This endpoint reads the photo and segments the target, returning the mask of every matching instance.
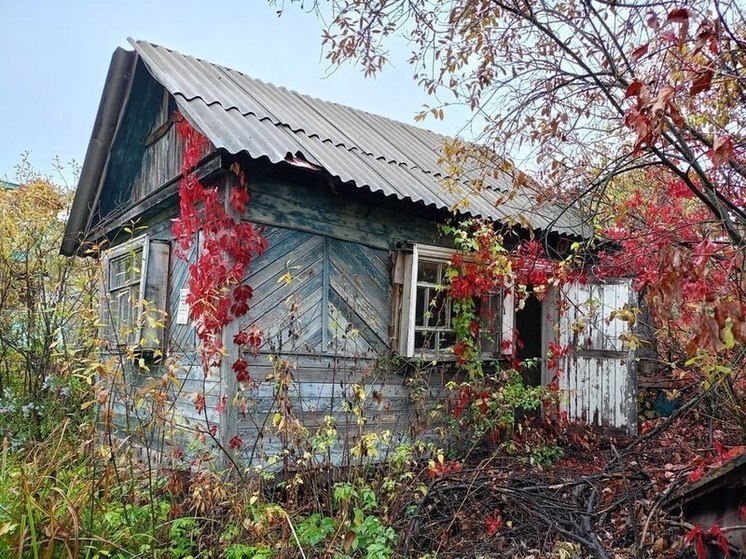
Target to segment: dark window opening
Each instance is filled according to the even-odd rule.
[[[530,386],[537,386],[541,384],[541,366],[538,360],[542,358],[542,303],[536,296],[530,295],[526,300],[524,308],[516,311],[516,328],[519,342],[517,350],[517,357],[522,361],[535,360],[534,364],[523,371],[524,382]]]

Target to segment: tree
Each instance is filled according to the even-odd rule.
[[[388,62],[387,38],[402,32],[415,48],[410,59],[417,80],[427,92],[453,98],[442,105],[467,104],[484,126],[478,142],[500,157],[491,161],[503,167],[509,158],[535,159],[542,187],[568,196],[603,189],[611,178],[642,167],[659,166],[673,172],[711,212],[734,243],[742,244],[745,220],[743,182],[746,175],[743,146],[746,46],[746,22],[739,3],[699,0],[684,7],[672,0],[619,2],[601,0],[572,2],[513,0],[397,0],[381,2],[362,0],[316,1],[316,9],[331,10],[331,18],[322,38],[332,64],[351,62],[361,65],[367,76],[381,71]],[[443,106],[430,109],[436,118]]]
[[[59,404],[68,397],[75,396],[74,368],[76,359],[91,351],[97,323],[94,302],[98,277],[95,267],[87,260],[63,258],[59,253],[67,209],[72,199],[70,194],[49,180],[33,175],[24,177],[19,189],[0,191],[0,214],[3,226],[0,236],[0,408],[0,431],[18,443],[27,435],[36,436],[43,435],[46,427],[53,427],[57,415],[78,408],[76,404],[66,407]]]

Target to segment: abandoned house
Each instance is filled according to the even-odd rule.
[[[235,71],[146,42],[130,41],[133,49],[114,52],[62,247],[64,255],[82,255],[87,246],[105,241],[103,296],[109,322],[137,324],[142,299],[165,312],[165,328],[151,336],[137,335],[144,356],[156,349],[177,365],[174,401],[184,429],[206,420],[215,427],[225,446],[235,437],[260,443],[242,445],[239,455],[254,461],[278,447],[271,430],[276,386],[271,374],[279,356],[287,359],[295,380],[290,390],[300,422],[310,427],[321,425],[326,417],[340,414],[355,385],[366,386],[367,430],[386,430],[399,439],[409,437],[418,412],[413,390],[429,399],[442,389],[435,364],[452,363],[453,330],[448,317],[428,321],[428,307],[453,252],[437,227],[452,218],[461,195],[443,188],[439,159],[445,138],[430,131],[267,84]],[[172,124],[176,110],[210,142],[195,171],[202,183],[227,189],[229,166],[239,160],[248,178],[251,199],[242,218],[261,227],[268,248],[252,261],[246,282],[254,289],[250,312],[237,323],[254,325],[265,340],[257,355],[249,356],[253,385],[244,407],[236,405],[237,378],[227,358],[207,377],[203,372],[197,338],[186,301],[190,265],[200,258],[198,242],[186,259],[177,256],[171,222],[178,214],[184,143]],[[509,337],[516,328],[524,344],[520,357],[541,360],[557,336],[571,344],[561,381],[562,405],[568,415],[596,425],[636,430],[635,362],[622,340],[628,324],[603,319],[634,297],[629,282],[586,282],[529,304],[517,313],[508,292],[501,295],[499,335]],[[536,205],[530,196],[520,193],[506,204],[495,204],[511,187],[509,179],[488,179],[486,188],[472,196],[459,213],[503,223],[520,223],[524,235],[532,230],[558,252],[588,232],[575,212],[552,204]],[[413,388],[407,381],[407,362],[433,363],[431,381]],[[556,328],[556,307],[560,298],[575,302]],[[587,325],[581,336],[571,335],[571,323],[585,313]],[[229,325],[222,336],[229,352],[237,325]],[[582,302],[593,298],[596,312],[588,313]],[[204,410],[194,406],[196,393],[204,395]],[[545,365],[533,382],[548,382]],[[133,383],[145,382],[143,372],[133,375]]]

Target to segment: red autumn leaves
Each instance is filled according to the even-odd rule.
[[[611,277],[634,276],[636,288],[645,294],[649,309],[660,326],[668,325],[691,356],[704,349],[722,350],[731,348],[746,338],[746,307],[738,294],[745,284],[741,273],[744,255],[740,249],[717,238],[718,231],[712,226],[709,211],[694,198],[691,192],[682,181],[670,178],[663,172],[650,170],[640,177],[643,185],[632,189],[613,206],[615,217],[602,232],[605,238],[618,244],[616,249],[600,254],[596,270],[599,275]]]
[[[223,327],[249,312],[253,289],[244,282],[253,257],[262,254],[266,247],[266,241],[252,224],[241,219],[249,202],[248,183],[240,165],[234,164],[231,168],[235,184],[227,191],[229,210],[218,188],[207,188],[198,181],[194,173],[203,156],[208,152],[209,142],[180,115],[176,113],[176,130],[184,145],[181,181],[179,185],[180,215],[174,220],[172,229],[179,247],[178,256],[189,262],[189,251],[199,238],[197,262],[190,264],[187,302],[190,306],[190,317],[195,323],[201,341],[205,374],[222,359],[224,353],[221,334]],[[244,387],[253,385],[248,362],[244,357],[246,352],[257,355],[262,342],[262,333],[253,325],[249,330],[239,331],[232,340],[239,350],[239,357],[231,366],[238,383]],[[198,413],[206,413],[206,400],[203,392],[195,396],[194,405]],[[234,451],[240,450],[243,441],[236,435],[229,440],[228,447]],[[225,411],[226,402],[224,398],[218,405],[218,411]],[[217,426],[212,424],[209,431],[214,438]]]
[[[717,547],[719,547],[725,557],[730,557],[730,552],[727,539],[724,532],[717,524],[713,524],[709,530],[704,530],[699,526],[694,526],[685,539],[686,544],[693,543],[694,545],[696,554],[698,559],[706,559],[708,556],[706,546],[706,541],[713,541]]]
[[[189,267],[189,294],[186,301],[190,306],[190,316],[197,325],[197,332],[208,354],[218,353],[220,348],[217,335],[223,327],[236,318],[247,314],[253,293],[251,287],[242,283],[252,258],[265,250],[266,242],[254,225],[241,219],[249,201],[248,184],[241,168],[236,163],[231,169],[237,184],[229,188],[228,199],[233,216],[226,210],[220,191],[216,188],[205,188],[192,174],[209,147],[208,141],[177,112],[177,131],[184,144],[181,181],[179,186],[180,214],[173,224],[173,231],[181,250],[179,255],[185,259],[197,236],[201,235],[198,262]]]
[[[248,331],[243,330],[236,334],[233,339],[234,344],[238,346],[241,357],[234,362],[231,369],[235,372],[237,382],[246,385],[252,384],[252,379],[249,373],[249,363],[243,358],[243,354],[247,351],[255,356],[259,354],[259,349],[262,343],[262,332],[253,324]]]
[[[666,53],[666,60],[677,60],[680,67],[675,72],[669,67],[668,72],[686,76],[688,79],[677,85],[663,81],[657,88],[645,79],[637,77],[630,82],[625,91],[625,99],[632,99],[634,103],[625,113],[624,122],[636,135],[635,151],[639,152],[644,147],[652,147],[658,142],[670,121],[676,127],[686,129],[686,123],[676,103],[676,97],[688,94],[692,98],[712,90],[716,64],[705,55],[717,55],[720,51],[720,30],[716,23],[707,19],[701,21],[694,36],[690,37],[690,12],[685,8],[678,8],[670,11],[662,25],[657,15],[651,12],[646,23],[653,33],[654,39],[634,49],[629,57],[629,65],[635,65],[652,54]],[[713,147],[707,153],[715,167],[723,165],[729,158],[733,149],[732,140],[726,136],[715,138]],[[685,44],[690,40],[693,44],[685,48]]]

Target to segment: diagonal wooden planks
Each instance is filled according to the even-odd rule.
[[[330,239],[328,243],[329,273],[328,300],[330,317],[337,315],[344,318],[345,326],[349,325],[361,335],[369,347],[380,353],[386,350],[388,339],[390,308],[389,265],[388,252],[353,243]],[[334,330],[335,323],[330,321],[330,340],[339,335]]]

